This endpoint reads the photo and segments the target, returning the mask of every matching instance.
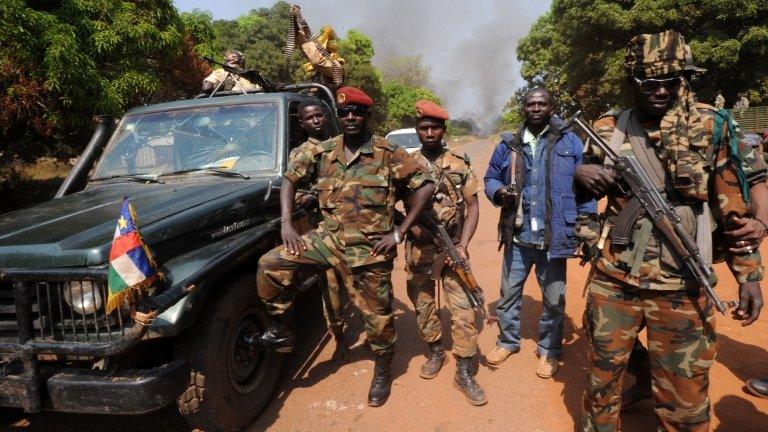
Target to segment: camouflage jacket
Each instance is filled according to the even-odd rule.
[[[350,162],[346,160],[342,134],[318,145],[309,152],[299,152],[289,165],[284,177],[295,184],[307,183],[316,185],[322,217],[318,230],[321,234],[327,234],[337,248],[344,252],[348,266],[353,267],[386,261],[392,257],[370,255],[373,243],[370,236],[392,232],[393,227],[394,208],[397,196],[403,196],[407,189],[414,190],[431,181],[425,170],[401,147],[376,136],[360,148]]]
[[[466,210],[465,199],[483,191],[483,187],[479,182],[476,175],[470,165],[470,161],[467,155],[461,155],[448,148],[444,148],[441,156],[433,163],[426,159],[420,149],[411,154],[427,171],[436,185],[435,196],[433,200],[433,207],[440,221],[444,223],[449,234],[456,240],[460,237]]]
[[[603,255],[597,264],[599,269],[610,276],[642,288],[658,290],[681,290],[691,283],[681,262],[671,251],[666,242],[647,217],[642,217],[635,223],[634,237],[627,247],[611,246],[609,237],[603,250]],[[725,258],[738,282],[757,281],[762,280],[762,268],[759,250],[752,253],[736,256],[726,253]],[[747,146],[742,141],[739,146],[743,169],[749,186],[766,180],[766,165],[761,155]],[[621,112],[614,111],[601,116],[594,124],[594,129],[606,142],[610,141],[619,116]],[[714,119],[717,111],[712,106],[700,103],[696,105],[702,117],[707,142],[711,143],[714,127]],[[618,214],[627,202],[626,200],[609,194],[606,212],[606,221],[614,226]],[[695,234],[695,217],[689,206],[670,199],[691,234]],[[659,147],[661,135],[658,124],[651,125],[643,124],[649,140],[657,147],[657,154],[663,163],[667,149]],[[602,163],[605,157],[597,146],[588,145],[584,157],[585,163]],[[716,216],[727,201],[715,196],[711,180],[708,187],[712,211]],[[708,170],[714,173],[716,164],[723,162],[715,159],[714,148],[710,143],[708,151]],[[620,154],[631,154],[632,150],[627,138],[620,149]],[[722,226],[724,221],[714,220],[715,224]]]
[[[316,148],[322,141],[313,137],[309,137],[307,141],[304,142],[290,151],[288,159],[289,166],[293,160],[301,153],[311,153],[316,151]],[[308,184],[296,184],[297,191],[296,192],[294,201],[296,206],[300,205],[304,197],[308,195],[310,188],[315,185]]]

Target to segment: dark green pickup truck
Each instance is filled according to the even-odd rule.
[[[254,277],[259,256],[279,243],[279,188],[289,149],[303,139],[295,111],[311,86],[322,97],[329,121],[329,134],[339,133],[332,96],[323,86],[297,85],[275,93],[224,95],[146,106],[131,110],[118,123],[102,117],[94,137],[53,200],[0,217],[0,406],[22,408],[29,413],[45,410],[80,413],[139,414],[155,410],[175,401],[192,427],[210,431],[235,431],[249,424],[272,397],[283,359],[277,352],[249,350],[240,339],[269,323],[258,297]],[[136,210],[142,235],[155,254],[165,278],[139,306],[161,312],[149,325],[133,321],[127,305],[109,314],[105,313],[108,258],[122,197],[128,196]]]

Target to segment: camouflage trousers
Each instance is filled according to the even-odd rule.
[[[430,276],[432,265],[438,253],[437,247],[431,244],[426,245],[408,242],[405,247],[406,252],[407,288],[408,295],[416,310],[416,320],[420,337],[426,342],[434,342],[440,340],[442,336],[442,325],[435,301],[435,282]],[[477,336],[478,332],[475,323],[475,313],[462,289],[454,272],[447,265],[443,271],[441,279],[444,293],[451,315],[451,331],[453,342],[452,352],[459,357],[473,357],[477,352]]]
[[[584,318],[584,326],[589,342],[589,378],[584,396],[581,427],[583,431],[611,432],[620,430],[621,380],[638,333],[644,323],[647,330],[655,414],[661,431],[709,431],[710,403],[708,395],[709,373],[716,351],[714,309],[706,296],[701,291],[665,291],[641,289],[625,284],[598,271],[591,280]]]
[[[258,292],[271,315],[280,315],[290,308],[295,297],[294,277],[299,270],[308,269],[319,271],[334,269],[339,277],[338,286],[345,286],[349,296],[361,312],[369,344],[376,354],[383,354],[394,351],[396,336],[394,325],[394,315],[391,305],[392,299],[391,273],[393,265],[391,261],[349,268],[346,264],[344,253],[329,235],[312,230],[301,236],[308,249],[297,256],[287,252],[281,244],[260,258],[257,273],[257,282]]]
[[[335,335],[342,333],[344,327],[343,310],[344,305],[342,296],[341,285],[335,270],[330,269],[325,271],[325,280],[320,283],[323,285],[322,293],[323,311],[329,331]]]

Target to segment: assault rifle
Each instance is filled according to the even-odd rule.
[[[280,84],[276,85],[265,78],[257,71],[253,69],[247,69],[231,66],[217,61],[211,58],[203,56],[203,59],[222,68],[225,71],[235,75],[240,76],[252,82],[257,84],[266,92],[274,92],[280,89],[281,85]]]
[[[680,217],[650,179],[634,155],[620,156],[585,122],[581,119],[579,110],[574,116],[564,127],[569,127],[572,123],[579,127],[602,151],[613,164],[618,173],[629,188],[629,191],[623,190],[631,198],[622,213],[626,212],[634,218],[633,222],[642,215],[643,209],[655,226],[668,241],[677,255],[684,261],[687,267],[720,313],[725,314],[726,308],[731,302],[725,303],[720,300],[715,291],[711,278],[713,273],[710,265],[704,262],[695,241],[682,224]],[[620,244],[614,240],[613,244]]]
[[[444,267],[448,263],[446,259],[450,260],[450,268],[456,273],[460,285],[472,308],[478,311],[490,326],[496,323],[497,319],[487,308],[482,289],[477,282],[467,261],[461,257],[443,223],[439,221],[433,209],[424,210],[419,222],[419,227],[422,231],[422,235],[432,240],[441,252],[434,261],[431,273],[432,280],[439,280]],[[395,209],[395,218],[400,221],[406,217],[400,212]]]

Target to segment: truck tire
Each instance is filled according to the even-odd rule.
[[[243,334],[264,329],[269,325],[270,319],[257,294],[254,277],[242,276],[226,286],[217,286],[218,294],[204,310],[197,323],[185,332],[176,345],[176,355],[187,360],[190,370],[190,380],[188,388],[177,400],[178,409],[192,428],[208,432],[232,432],[244,429],[253,421],[270,400],[278,381],[283,360],[283,354],[268,350],[251,353],[240,341]]]

